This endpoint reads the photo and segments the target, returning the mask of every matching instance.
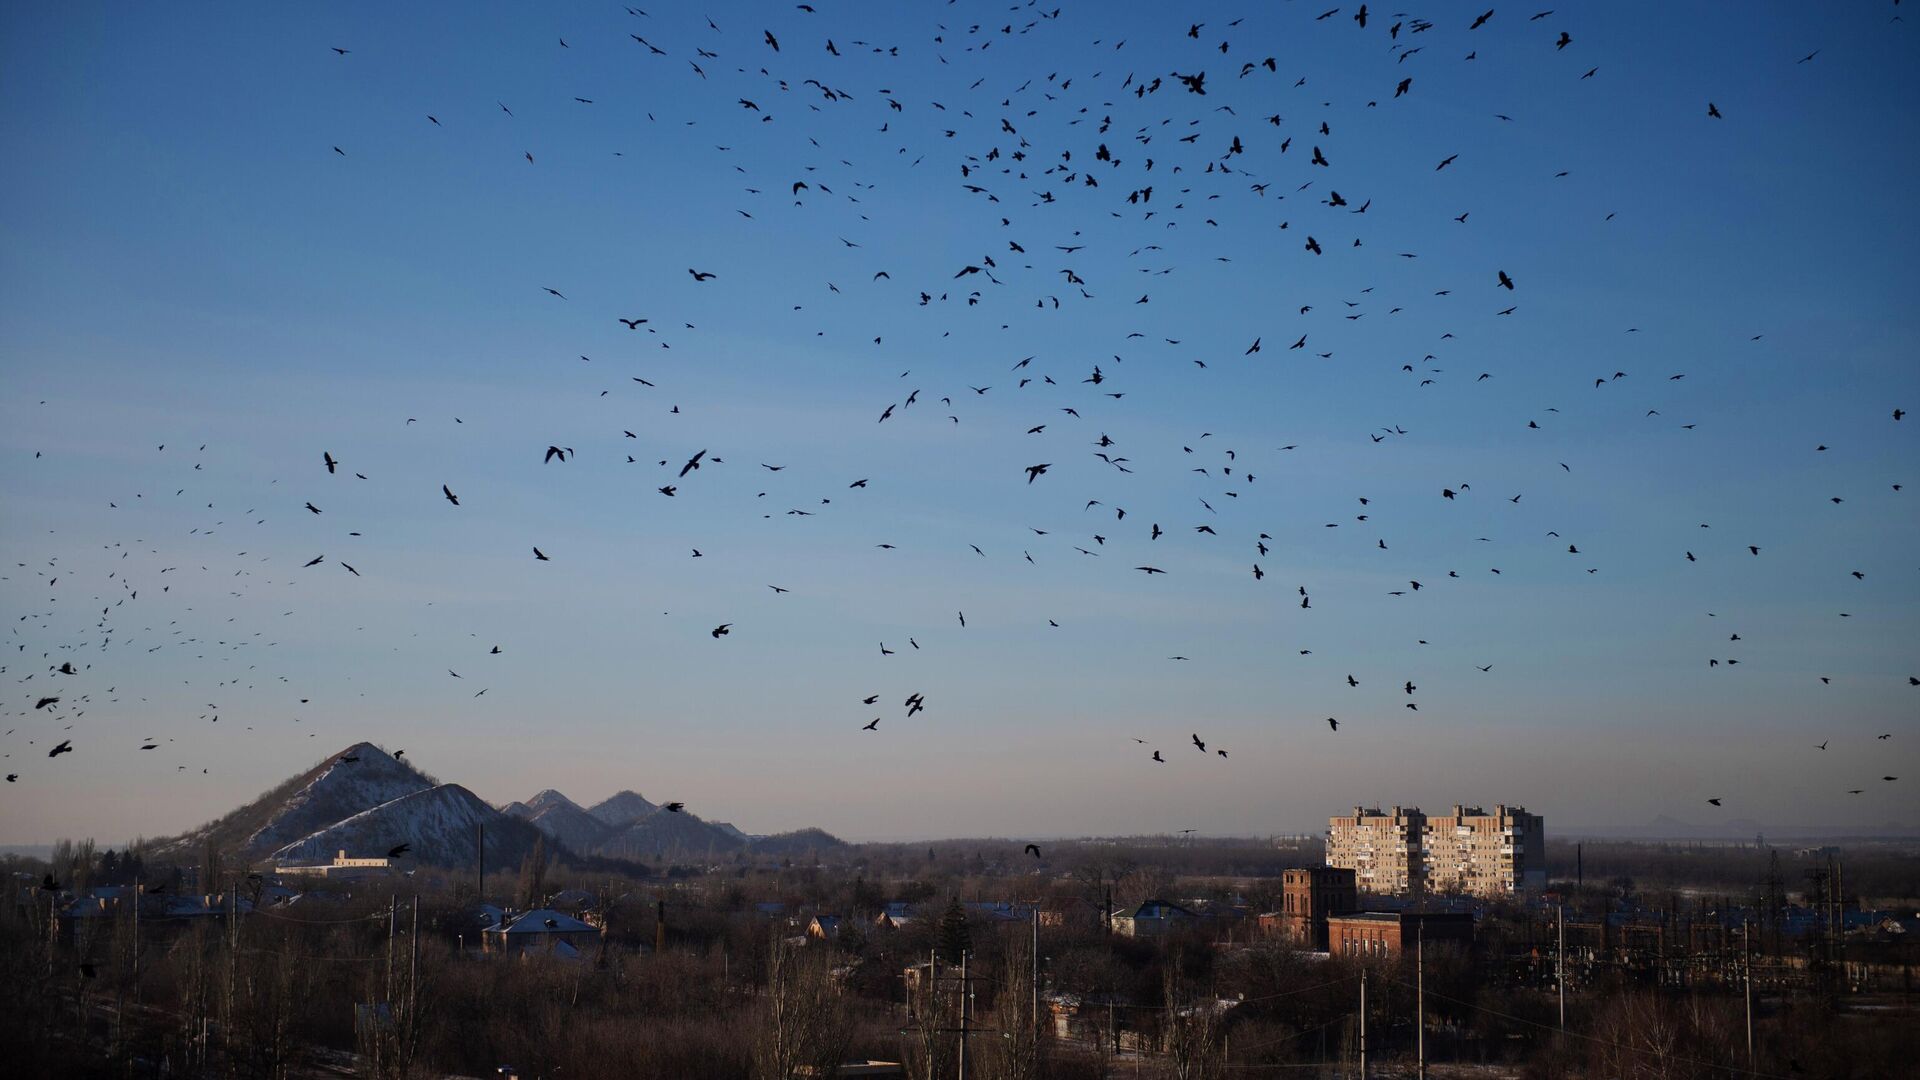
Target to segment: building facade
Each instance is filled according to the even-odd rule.
[[[1300,947],[1317,951],[1328,951],[1328,916],[1356,911],[1358,904],[1356,873],[1352,868],[1328,867],[1283,870],[1282,905],[1277,922],[1280,933]]]
[[[1326,845],[1327,866],[1354,870],[1358,889],[1373,894],[1390,895],[1421,894],[1425,888],[1423,853],[1426,817],[1419,809],[1395,806],[1388,812],[1355,806],[1352,815],[1330,817]]]
[[[1435,891],[1479,896],[1508,896],[1545,887],[1544,819],[1521,808],[1498,804],[1492,812],[1456,804],[1450,813],[1430,817],[1416,808],[1393,807],[1390,812],[1356,806],[1352,814],[1330,817],[1326,843],[1327,866],[1353,869],[1360,890],[1382,895],[1424,895]]]
[[[1369,912],[1329,916],[1328,920],[1329,952],[1339,956],[1393,959],[1422,947],[1471,948],[1474,935],[1474,917],[1467,913],[1389,913]]]
[[[1505,896],[1527,891],[1538,891],[1545,886],[1544,841],[1543,819],[1520,808],[1498,804],[1491,813],[1479,808],[1454,805],[1451,814],[1427,818],[1424,860],[1430,892],[1456,892],[1477,896]]]
[[[392,871],[391,859],[384,857],[349,857],[345,850],[340,850],[332,862],[327,864],[297,865],[280,865],[275,868],[276,872],[285,875],[302,875],[315,876],[332,879],[388,876]]]

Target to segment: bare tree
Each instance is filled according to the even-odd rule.
[[[756,1073],[768,1080],[789,1080],[797,1070],[807,1066],[827,1075],[842,1062],[852,1039],[852,1015],[845,991],[834,978],[829,966],[831,959],[826,950],[804,950],[775,937],[769,956],[766,997],[754,1053]]]
[[[1033,1010],[1032,944],[1025,934],[1014,934],[1003,949],[1003,964],[995,1013],[997,1036],[989,1041],[990,1052],[987,1056],[990,1066],[987,1075],[997,1080],[1035,1080],[1042,1075],[1039,1032]]]
[[[1201,998],[1194,994],[1181,975],[1177,964],[1168,964],[1165,977],[1165,1025],[1163,1040],[1173,1077],[1179,1080],[1214,1080],[1224,1075],[1224,1056],[1221,1045],[1219,1017],[1213,1000]]]

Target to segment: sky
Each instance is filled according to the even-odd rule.
[[[0,16],[0,601],[7,618],[0,842],[168,835],[211,819],[355,741],[371,740],[499,804],[552,786],[587,804],[627,787],[757,833],[817,825],[849,838],[1311,832],[1353,804],[1524,804],[1554,826],[1747,821],[1870,829],[1920,822],[1920,517],[1914,510],[1920,399],[1916,38],[1892,4],[1608,5],[1417,16],[1282,4],[844,4],[332,6],[316,9],[11,6]]]

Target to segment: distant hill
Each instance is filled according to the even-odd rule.
[[[458,784],[442,783],[371,743],[360,742],[332,755],[239,808],[183,836],[157,842],[156,855],[175,862],[196,862],[209,840],[223,856],[249,862],[324,863],[343,851],[350,857],[377,857],[404,843],[410,848],[401,865],[466,867],[475,863],[476,826],[485,826],[486,864],[495,867],[516,866],[543,835],[551,852],[651,861],[703,858],[745,850],[788,858],[847,846],[818,828],[759,838],[728,824],[706,821],[690,813],[666,810],[627,789],[588,809],[553,788],[497,809]]]
[[[596,850],[597,854],[645,861],[728,853],[742,848],[747,844],[732,834],[702,820],[693,814],[659,809],[625,827],[603,841]]]
[[[823,852],[847,848],[847,843],[819,828],[805,828],[796,831],[751,838],[750,848],[754,853],[787,856],[803,855],[817,851]]]
[[[349,857],[376,857],[403,843],[412,849],[406,858],[428,866],[471,866],[476,860],[476,825],[485,825],[486,862],[494,866],[517,866],[542,835],[535,826],[502,813],[458,784],[442,784],[385,802],[303,836],[268,853],[275,863],[324,863],[343,850]]]
[[[397,798],[434,787],[436,781],[370,743],[361,742],[329,756],[309,770],[286,781],[238,809],[183,836],[157,844],[156,855],[195,860],[209,838],[220,852],[253,860],[337,822]]]
[[[525,821],[572,851],[579,853],[591,852],[616,829],[602,821],[557,790],[548,789],[524,802],[515,802],[501,809],[504,813]]]
[[[1828,839],[1855,837],[1911,837],[1920,834],[1920,827],[1890,821],[1876,826],[1769,825],[1747,818],[1737,818],[1712,824],[1690,823],[1662,814],[1645,825],[1566,827],[1553,830],[1556,839],[1681,840],[1752,841],[1759,835],[1774,841]]]
[[[589,808],[588,812],[602,822],[617,829],[622,828],[654,812],[658,807],[632,790],[624,790]]]

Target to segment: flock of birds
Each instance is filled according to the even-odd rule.
[[[1093,559],[1120,554],[1119,571],[1178,585],[1193,561],[1168,535],[1233,548],[1245,576],[1262,589],[1284,541],[1280,527],[1260,524],[1257,481],[1280,468],[1300,443],[1253,450],[1220,446],[1209,430],[1180,437],[1177,452],[1143,435],[1109,435],[1155,422],[1153,398],[1138,391],[1131,371],[1181,349],[1181,339],[1128,328],[1119,316],[1153,303],[1152,282],[1183,269],[1167,246],[1198,229],[1220,264],[1230,263],[1233,237],[1261,228],[1271,243],[1295,250],[1309,302],[1256,315],[1288,328],[1250,335],[1239,360],[1267,364],[1274,354],[1394,367],[1411,393],[1454,377],[1441,358],[1457,335],[1441,326],[1426,334],[1432,351],[1419,360],[1349,359],[1344,349],[1360,321],[1394,319],[1426,299],[1467,298],[1497,323],[1519,313],[1529,283],[1524,269],[1494,262],[1453,268],[1430,297],[1417,295],[1404,271],[1424,252],[1375,253],[1367,170],[1345,168],[1367,111],[1420,95],[1432,64],[1476,62],[1487,27],[1515,19],[1543,25],[1524,47],[1562,56],[1569,83],[1598,79],[1604,69],[1581,56],[1581,42],[1553,11],[1513,14],[1497,8],[1463,18],[1420,18],[1350,7],[1288,13],[1284,44],[1243,30],[1241,18],[1181,23],[1157,41],[1095,40],[1114,66],[1073,72],[1050,70],[1011,80],[992,64],[1016,37],[1070,33],[1062,9],[1027,3],[975,22],[938,23],[924,41],[874,42],[829,20],[828,5],[799,4],[778,16],[782,32],[703,19],[695,37],[663,27],[645,9],[624,8],[632,64],[654,65],[685,94],[727,96],[752,125],[728,133],[737,144],[774,125],[799,125],[820,157],[774,175],[753,175],[733,145],[716,146],[710,163],[740,184],[739,218],[754,225],[782,212],[828,219],[840,233],[838,253],[864,260],[865,283],[825,283],[830,297],[857,291],[862,303],[953,311],[935,330],[944,339],[963,321],[1058,317],[1078,320],[1092,346],[1080,357],[1011,354],[988,369],[925,374],[926,387],[889,377],[900,388],[873,395],[869,414],[875,424],[912,425],[937,403],[936,426],[961,426],[972,408],[1016,394],[1031,402],[1031,420],[1005,436],[1039,448],[1003,483],[1040,492],[1052,486],[1080,520],[1105,523],[1068,529],[1032,527],[1020,542],[999,538],[1028,565],[1054,555]],[[197,659],[219,650],[253,659],[242,672],[214,680],[208,695],[256,685],[270,632],[195,625],[192,609],[170,608],[163,624],[145,613],[168,601],[177,573],[231,577],[233,598],[252,594],[258,611],[280,613],[264,587],[309,583],[331,565],[353,580],[378,573],[365,556],[337,554],[370,527],[334,528],[342,484],[380,484],[379,469],[347,446],[313,446],[310,468],[241,513],[207,506],[196,536],[292,513],[308,522],[312,552],[239,550],[223,564],[144,566],[169,554],[164,541],[130,535],[104,549],[115,568],[82,583],[67,569],[75,552],[14,564],[32,575],[9,592],[48,598],[15,620],[16,659],[5,666],[22,696],[4,750],[10,761],[21,748],[16,735],[54,759],[84,748],[91,734],[83,722],[96,699],[119,702],[116,657],[127,641]],[[786,473],[793,462],[733,463],[728,448],[691,435],[670,453],[671,437],[637,422],[631,427],[582,430],[525,451],[547,469],[574,469],[587,458],[612,460],[654,476],[648,482],[660,500],[676,500],[727,468],[753,471],[792,506],[759,514],[804,519],[889,495],[870,476],[844,476],[801,500]],[[954,257],[947,273],[896,284],[908,272],[881,256],[897,240],[868,229],[867,204],[889,197],[869,174],[831,148],[836,134],[851,123],[899,142],[898,157],[930,185],[952,184],[978,225],[979,249]],[[1316,98],[1306,78],[1287,75],[1284,52],[1298,48],[1384,50],[1395,73],[1364,101],[1343,101],[1344,114]],[[982,72],[965,102],[920,100],[891,82],[874,86],[837,68],[856,55],[887,64],[909,85],[914,64],[973,65]],[[701,330],[686,318],[649,311],[583,311],[584,324],[617,325],[652,349],[695,344]],[[1319,262],[1342,258],[1373,261],[1384,286],[1329,300],[1310,286]],[[682,416],[672,397],[689,387],[643,367],[616,392],[661,415]],[[486,483],[471,475],[451,475],[421,495],[445,514],[470,513]],[[1185,470],[1185,501],[1176,507],[1127,484],[1143,470]],[[1342,679],[1347,689],[1384,685],[1405,712],[1420,712],[1415,679],[1378,672]],[[1703,541],[1671,555],[1688,563],[1719,557],[1764,561],[1765,545]],[[1435,505],[1498,500],[1518,510],[1527,493],[1480,493],[1469,480],[1434,486]],[[1407,577],[1386,595],[1407,598],[1461,578],[1460,569],[1442,567]],[[1588,576],[1602,569],[1576,538],[1548,529],[1542,540]],[[1401,422],[1353,431],[1362,448],[1418,438]],[[1274,605],[1314,612],[1312,581],[1276,589]],[[209,451],[203,444],[176,464],[183,481],[170,496],[184,500]],[[725,288],[732,267],[685,267],[691,289]],[[579,290],[533,282],[526,289],[539,303],[578,306]],[[1131,251],[1112,250],[1091,236],[1091,221],[1141,237]],[[1070,453],[1099,475],[1098,499],[1062,475]],[[556,541],[528,534],[522,558],[548,564],[566,554]],[[882,659],[920,649],[931,628],[877,644]],[[1323,527],[1364,526],[1385,507],[1356,492],[1354,518]],[[366,63],[370,47],[315,45],[342,66]],[[742,611],[704,632],[721,643],[755,617]],[[1436,173],[1473,167],[1465,150],[1416,167]],[[1189,744],[1209,760],[1228,760],[1228,751],[1194,730]],[[1473,209],[1416,208],[1470,230]],[[1627,370],[1594,375],[1587,394],[1632,381]],[[454,138],[452,122],[422,111],[420,121],[437,138]],[[916,689],[902,699],[903,720],[927,711],[927,695]],[[395,425],[465,424],[460,417],[394,416]],[[1720,105],[1703,97],[1696,107],[1703,125],[1727,119]],[[1335,736],[1356,719],[1316,715],[1309,722]],[[1132,736],[1147,762],[1166,763],[1163,746]],[[1888,514],[1905,514],[1896,485],[1877,496]],[[1872,409],[1880,423],[1900,424],[1905,410],[1889,405]],[[1359,542],[1368,549],[1404,557],[1382,534]],[[1648,391],[1680,382],[1688,372],[1660,372]],[[524,123],[505,102],[496,100],[498,123]],[[794,589],[767,582],[767,603],[780,603]],[[1526,430],[1540,432],[1559,407],[1525,420]],[[1469,389],[1500,375],[1497,365],[1466,380]],[[1196,377],[1224,361],[1189,357]],[[871,550],[898,551],[900,539],[875,537]],[[198,719],[219,723],[221,706],[210,700]],[[351,142],[328,141],[334,155],[352,160]],[[528,148],[516,168],[540,168],[543,161]],[[1571,483],[1575,465],[1549,458],[1561,476]],[[1716,654],[1705,666],[1739,665],[1740,657]],[[1662,399],[1652,395],[1644,417],[1660,419]],[[140,750],[162,749],[164,736],[141,739]],[[135,493],[135,505],[168,496],[157,491]],[[857,728],[878,734],[883,717],[877,715]],[[469,676],[447,666],[447,676],[472,688]],[[868,711],[884,696],[873,692],[857,702]],[[572,103],[586,109],[605,99],[575,96]],[[954,606],[956,627],[967,629],[967,611]],[[1150,288],[1141,292],[1125,283],[1137,274]],[[178,459],[182,451],[162,445],[154,453]],[[973,557],[989,558],[986,548],[966,542]],[[571,51],[582,41],[543,46]],[[1495,663],[1473,665],[1490,678]],[[698,546],[686,558],[708,558]]]

